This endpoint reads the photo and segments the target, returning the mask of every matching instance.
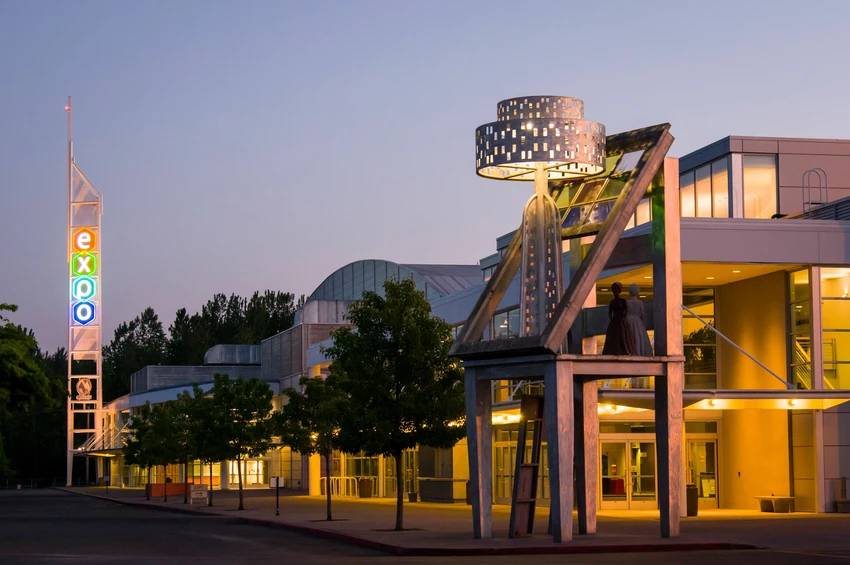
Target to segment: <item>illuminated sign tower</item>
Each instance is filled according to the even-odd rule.
[[[68,385],[69,389],[68,412],[68,438],[67,485],[72,483],[73,455],[78,448],[93,437],[101,434],[102,382],[102,360],[101,237],[102,196],[76,165],[73,157],[71,96],[65,109],[68,115],[68,233],[69,301]]]

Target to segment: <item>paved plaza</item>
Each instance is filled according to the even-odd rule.
[[[681,537],[663,541],[659,535],[659,520],[656,512],[600,512],[598,534],[591,536],[576,536],[573,542],[554,545],[545,533],[548,516],[545,508],[538,511],[536,535],[512,540],[507,538],[509,511],[507,507],[494,506],[494,538],[486,540],[472,539],[470,506],[460,504],[405,503],[405,532],[393,532],[395,501],[384,499],[333,499],[334,522],[324,522],[325,499],[281,490],[280,516],[275,516],[275,496],[272,490],[245,490],[245,511],[237,511],[237,493],[233,491],[215,491],[213,508],[183,504],[183,496],[171,497],[167,503],[157,500],[146,501],[142,490],[111,488],[107,496],[105,488],[87,488],[74,491],[32,491],[36,493],[50,493],[56,502],[99,505],[111,512],[143,514],[145,524],[180,521],[232,527],[233,531],[215,539],[237,540],[249,529],[252,533],[247,539],[268,534],[289,551],[294,548],[318,559],[332,558],[330,554],[312,555],[313,551],[349,551],[352,558],[415,556],[424,559],[432,556],[439,562],[452,555],[490,556],[515,553],[537,554],[541,557],[551,552],[580,552],[582,562],[605,562],[603,557],[585,553],[598,553],[613,556],[624,553],[653,552],[653,563],[678,563],[685,559],[683,551],[689,551],[687,560],[696,563],[710,550],[712,555],[728,558],[742,550],[749,561],[758,562],[761,555],[772,554],[771,563],[812,563],[847,562],[850,558],[850,515],[822,515],[808,514],[774,515],[742,511],[703,512],[700,517],[683,519]],[[3,494],[5,500],[14,500],[15,492]],[[35,494],[23,493],[18,496],[39,499]],[[94,531],[90,534],[97,539],[105,538]]]

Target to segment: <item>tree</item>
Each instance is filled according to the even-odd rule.
[[[120,324],[115,330],[113,340],[103,348],[103,387],[104,403],[130,393],[130,375],[146,366],[160,364],[165,360],[167,340],[162,325],[153,309],[149,307],[133,320]]]
[[[128,437],[127,441],[123,448],[124,461],[126,465],[135,465],[147,469],[146,499],[150,501],[150,470],[154,463],[151,448],[152,439],[150,434],[151,422],[151,406],[148,401],[131,419]]]
[[[47,368],[32,332],[12,323],[3,313],[17,311],[17,305],[0,303],[0,423],[5,430],[30,429],[22,420],[28,413],[31,421],[35,416],[33,409],[37,406],[46,411],[57,409],[61,398],[65,396],[64,377],[60,382],[48,377]],[[20,461],[18,446],[37,455],[37,444],[25,442],[17,446],[13,445],[13,460],[11,464],[6,455],[2,434],[0,432],[0,476],[5,476],[13,473],[11,466],[16,458]],[[11,440],[19,439],[15,433],[6,436]]]
[[[272,431],[272,402],[273,394],[267,382],[254,378],[247,380],[240,378],[232,380],[226,375],[214,374],[215,381],[211,391],[213,398],[215,416],[220,420],[223,435],[227,440],[226,458],[237,461],[237,468],[239,492],[239,510],[244,510],[242,471],[242,461],[246,458],[261,456],[269,450]]]
[[[275,428],[281,437],[281,442],[302,455],[311,455],[316,453],[325,458],[326,470],[326,520],[332,521],[331,502],[331,478],[332,456],[338,433],[339,414],[344,410],[344,398],[321,377],[312,378],[304,377],[299,381],[303,392],[291,388],[285,389],[284,394],[288,398],[288,402],[276,416]]]
[[[225,460],[228,456],[229,444],[223,419],[218,417],[212,397],[208,396],[198,384],[193,384],[193,391],[191,397],[187,391],[183,392],[180,397],[187,409],[188,415],[188,434],[191,447],[191,457],[209,466],[209,487],[208,506],[213,506],[213,478],[212,467],[214,463]]]
[[[346,409],[340,413],[340,430],[337,440],[343,451],[395,457],[397,494],[396,530],[403,530],[403,484],[402,453],[419,445],[438,448],[451,448],[464,434],[464,397],[462,373],[448,353],[452,343],[450,325],[431,315],[430,304],[411,280],[393,281],[384,282],[385,298],[369,290],[349,307],[348,319],[356,328],[340,328],[333,332],[333,345],[324,352],[333,359],[327,384],[345,396]]]

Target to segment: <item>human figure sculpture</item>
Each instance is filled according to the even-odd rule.
[[[635,341],[632,335],[629,323],[627,321],[627,301],[620,297],[622,289],[622,284],[616,281],[611,288],[615,298],[609,303],[609,324],[607,329],[605,342],[602,354],[607,355],[637,355],[634,346]]]
[[[638,285],[633,283],[629,287],[630,298],[626,301],[627,309],[627,313],[626,320],[630,330],[633,340],[634,355],[645,356],[653,356],[652,346],[648,337],[645,321],[645,312],[643,302],[639,300],[639,295],[640,289]]]

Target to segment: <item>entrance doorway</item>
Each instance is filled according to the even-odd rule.
[[[696,486],[698,490],[699,509],[718,509],[717,486],[717,448],[716,439],[690,439],[687,443],[688,465],[688,483]]]
[[[600,467],[601,509],[644,510],[657,509],[656,487],[656,447],[654,441],[616,440],[618,441],[602,441],[600,448],[601,460]]]

